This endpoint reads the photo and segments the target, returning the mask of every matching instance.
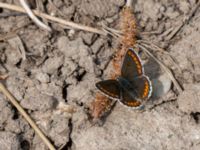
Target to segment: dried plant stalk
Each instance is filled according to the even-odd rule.
[[[98,92],[97,94],[96,92],[96,97],[95,101],[92,102],[92,114],[91,114],[93,118],[100,118],[103,114],[105,112],[109,110],[110,106],[112,101],[105,96]]]
[[[114,79],[121,74],[121,66],[123,59],[124,56],[128,48],[133,47],[136,43],[136,23],[135,18],[133,14],[133,9],[132,11],[131,7],[125,7],[120,15],[120,30],[122,31],[123,35],[119,40],[119,45],[120,45],[114,59],[112,61],[113,69],[112,67],[113,72],[110,74],[110,78]],[[102,117],[103,115],[106,111],[110,111],[111,107],[111,102],[112,102],[109,98],[105,96],[100,93],[96,93],[96,95],[95,99],[92,104],[91,109],[92,110],[91,114],[95,119],[98,118]]]
[[[116,56],[113,60],[113,64],[114,72],[111,76],[113,78],[115,78],[121,74],[121,64],[124,56],[128,48],[133,47],[136,43],[136,23],[135,18],[133,14],[133,10],[129,7],[125,7],[121,14],[120,25],[120,30],[122,31],[123,35],[120,40],[120,45],[121,45],[119,49],[116,54]]]

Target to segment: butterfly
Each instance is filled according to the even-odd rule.
[[[130,107],[138,108],[142,107],[145,101],[151,96],[152,92],[152,87],[151,82],[148,77],[144,73],[144,68],[138,55],[132,48],[129,48],[126,53],[122,64],[121,71],[121,75],[116,78],[117,79],[112,79],[100,81],[96,83],[96,87],[105,95],[110,98],[116,100],[118,100],[123,104]]]

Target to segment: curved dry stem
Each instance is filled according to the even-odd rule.
[[[70,26],[76,29],[78,29],[90,32],[96,33],[102,35],[106,35],[108,34],[103,31],[102,30],[87,26],[86,26],[79,24],[69,21],[66,21],[66,20],[55,17],[49,15],[36,10],[33,10],[33,13],[38,16],[52,21],[66,26]],[[12,10],[25,13],[27,12],[22,8],[18,6],[4,3],[0,2],[0,8],[3,8]]]
[[[51,28],[39,20],[33,13],[26,1],[27,0],[20,0],[20,2],[22,6],[25,10],[30,18],[31,18],[34,23],[35,21],[35,25],[36,24],[40,27],[46,30],[51,32],[52,31]]]

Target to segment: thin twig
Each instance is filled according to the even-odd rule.
[[[153,49],[157,50],[162,53],[168,56],[173,64],[174,64],[179,71],[181,74],[182,72],[182,70],[181,69],[175,61],[176,60],[172,57],[170,53],[166,51],[162,48],[151,42],[149,42],[145,40],[137,40],[138,43],[143,45],[144,46],[153,50],[155,50]]]
[[[123,37],[122,36],[122,32],[121,32],[118,30],[116,30],[112,28],[110,28],[103,23],[102,24],[102,29],[106,32],[114,37],[119,38]]]
[[[56,150],[55,148],[46,137],[42,132],[37,126],[36,124],[25,111],[17,101],[14,97],[5,87],[1,82],[0,84],[0,90],[10,101],[16,108],[27,121],[35,131],[38,135],[40,137],[50,150]]]
[[[54,9],[58,12],[60,16],[65,17],[65,16],[62,11],[59,10],[55,5],[52,0],[48,0],[48,1]]]
[[[152,54],[147,50],[148,49],[141,45],[137,45],[143,50],[157,62],[163,69],[168,75],[171,80],[177,89],[180,94],[183,90],[179,84],[174,77],[171,71],[159,60]]]
[[[106,35],[110,35],[117,39],[119,37],[117,36],[108,30],[107,30],[104,28],[101,29],[106,33],[108,34]]]
[[[95,33],[102,35],[108,35],[105,32],[99,29],[94,28],[92,27],[86,26],[79,24],[69,21],[66,21],[66,20],[55,17],[49,15],[36,10],[33,10],[33,13],[38,16],[43,17],[47,19],[64,25],[73,27],[73,28],[82,30]],[[22,8],[18,6],[4,3],[0,2],[0,8],[4,8],[20,12],[26,13],[26,11]]]
[[[43,29],[44,29],[51,32],[52,31],[50,27],[46,25],[42,22],[34,15],[32,11],[29,7],[29,6],[26,1],[27,0],[20,0],[20,2],[22,6],[25,10],[30,18],[31,18],[34,23],[35,21],[35,25],[36,24]]]
[[[162,48],[161,48],[155,44],[150,41],[148,41],[143,39],[141,40],[137,40],[137,43],[142,44],[149,45],[153,47],[163,53],[167,55],[170,55],[169,52],[166,51]]]

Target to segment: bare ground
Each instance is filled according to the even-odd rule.
[[[118,103],[117,104],[101,126],[91,124],[88,117],[88,108],[94,98],[95,87],[95,83],[103,78],[106,79],[107,70],[104,70],[108,60],[113,53],[117,42],[115,38],[103,36],[83,31],[79,31],[71,29],[64,29],[57,24],[51,24],[56,31],[52,33],[48,33],[40,29],[25,15],[20,15],[4,9],[0,9],[0,34],[1,38],[17,30],[17,34],[9,36],[5,39],[0,41],[0,73],[9,75],[5,82],[6,86],[36,122],[37,124],[57,148],[63,146],[63,149],[80,150],[143,150],[196,150],[200,149],[200,128],[199,124],[200,104],[200,83],[200,16],[200,9],[198,9],[188,22],[186,22],[179,32],[172,37],[172,31],[182,23],[196,5],[196,0],[181,1],[179,0],[162,0],[158,1],[154,0],[139,0],[134,2],[134,10],[138,26],[139,35],[138,39],[147,40],[165,49],[173,59],[173,62],[165,54],[152,50],[151,52],[161,60],[167,67],[171,69],[175,77],[185,91],[180,93],[167,77],[165,73],[155,61],[151,58],[145,58],[145,70],[154,84],[154,92],[147,105],[147,109],[140,111],[135,110],[125,107]],[[63,1],[53,0],[54,4],[61,11],[64,19],[91,26],[97,26],[104,22],[110,27],[118,29],[119,14],[125,4],[125,0],[76,0],[72,1],[68,0]],[[21,149],[26,150],[32,149],[37,150],[47,149],[47,148],[29,125],[21,116],[18,112],[7,100],[2,94],[0,97],[0,149],[15,150]],[[61,15],[48,2],[44,0],[44,6],[47,13]],[[74,107],[75,111],[60,111],[58,107],[63,105],[68,108]],[[14,0],[13,4],[19,4],[18,0]],[[10,0],[4,0],[3,2],[11,3]],[[161,79],[161,84],[157,83],[158,79]],[[159,90],[161,85],[163,90]],[[23,45],[20,45],[20,39]]]

